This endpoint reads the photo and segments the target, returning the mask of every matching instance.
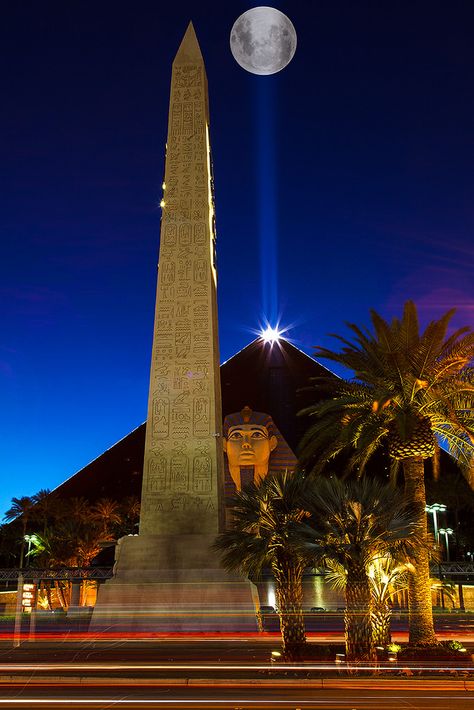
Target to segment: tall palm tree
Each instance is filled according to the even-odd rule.
[[[389,323],[372,310],[371,315],[373,332],[349,323],[354,340],[334,336],[344,345],[339,353],[319,346],[315,355],[336,362],[354,372],[354,379],[318,378],[315,384],[325,398],[300,413],[308,415],[312,422],[300,446],[300,464],[308,470],[321,471],[330,459],[345,451],[350,451],[349,467],[361,475],[369,459],[377,450],[385,445],[393,462],[402,464],[405,484],[405,499],[416,507],[419,523],[427,534],[425,508],[424,459],[436,456],[438,443],[442,443],[459,461],[472,485],[473,481],[474,427],[473,401],[474,383],[472,363],[474,356],[474,334],[466,327],[457,330],[448,337],[447,331],[453,310],[431,323],[420,333],[416,306],[409,300],[405,305],[402,318]],[[410,643],[423,645],[436,643],[432,613],[428,548],[424,544],[414,555],[415,574],[409,576]]]
[[[285,471],[271,474],[257,484],[250,483],[234,496],[232,506],[233,526],[217,537],[214,548],[222,553],[222,564],[228,571],[237,571],[253,579],[259,579],[264,568],[270,568],[274,576],[284,655],[289,659],[295,659],[300,655],[306,642],[302,604],[302,579],[304,570],[310,559],[309,553],[292,543],[292,528],[307,515],[304,505],[306,482],[302,477]]]
[[[33,496],[34,506],[32,513],[32,517],[34,520],[42,523],[42,529],[44,534],[51,519],[56,516],[58,509],[58,501],[54,494],[48,489],[41,489]]]
[[[25,496],[19,498],[13,497],[11,507],[5,512],[4,519],[9,522],[15,520],[19,520],[21,523],[22,534],[21,538],[20,559],[20,568],[23,568],[25,545],[25,537],[27,530],[28,523],[31,517],[35,501],[33,497]]]
[[[373,600],[369,573],[371,564],[375,558],[392,553],[412,554],[414,547],[424,543],[416,513],[412,507],[407,507],[390,485],[384,485],[378,481],[367,478],[357,481],[343,481],[331,476],[331,479],[316,479],[308,496],[310,519],[299,526],[299,532],[303,545],[312,553],[314,562],[321,566],[339,564],[345,571],[346,581],[345,585],[346,607],[345,615],[346,653],[348,660],[372,660],[374,656],[372,625]]]

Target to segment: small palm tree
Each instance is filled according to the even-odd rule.
[[[305,493],[306,483],[303,477],[287,472],[278,472],[267,477],[257,484],[251,483],[235,495],[232,501],[233,526],[217,537],[214,548],[222,553],[222,564],[228,571],[237,571],[252,579],[258,579],[265,568],[270,568],[275,578],[276,596],[284,654],[287,659],[295,659],[300,655],[306,642],[302,604],[302,579],[304,570],[309,562],[309,553],[292,542],[292,532],[295,525],[306,516]]]
[[[367,478],[359,481],[343,482],[334,477],[328,479],[316,479],[308,496],[310,520],[299,526],[299,534],[303,545],[312,553],[314,562],[322,566],[338,564],[345,570],[346,581],[345,585],[346,607],[345,615],[346,653],[348,660],[372,660],[374,656],[372,625],[373,600],[369,572],[369,567],[376,557],[391,554],[409,554],[423,543],[424,539],[414,510],[406,506],[392,486],[388,486]]]
[[[406,561],[397,561],[390,555],[377,556],[369,563],[367,571],[372,599],[371,621],[373,645],[386,647],[391,641],[391,633],[392,603],[394,597],[401,591],[406,590],[408,585],[407,576],[407,570],[412,566]],[[345,590],[347,579],[346,569],[340,563],[330,561],[327,565],[327,571],[325,577],[326,581],[335,589]]]
[[[393,598],[400,592],[407,589],[408,585],[409,571],[413,572],[413,565],[406,559],[397,560],[389,554],[375,559],[369,567],[369,575],[373,600],[372,624],[374,645],[386,647],[391,643],[391,629],[392,607]]]
[[[24,496],[20,498],[12,497],[12,506],[5,512],[4,519],[9,522],[15,520],[20,520],[22,532],[20,554],[20,568],[23,568],[25,545],[25,536],[27,531],[28,523],[31,517],[35,502],[34,497]]]
[[[402,320],[394,319],[390,324],[372,310],[373,333],[349,323],[354,337],[352,341],[336,336],[344,344],[340,353],[324,348],[316,348],[316,355],[336,362],[354,372],[354,379],[318,378],[315,382],[324,399],[300,413],[309,415],[312,423],[301,444],[300,461],[305,470],[321,471],[329,460],[343,452],[350,452],[349,468],[361,475],[370,457],[379,449],[386,446],[393,461],[402,463],[405,485],[405,500],[416,507],[419,526],[423,526],[425,538],[427,534],[425,508],[424,459],[436,456],[439,441],[462,463],[472,486],[474,447],[474,414],[472,406],[474,393],[474,371],[471,365],[474,357],[474,334],[466,326],[447,336],[448,326],[454,311],[449,312],[420,332],[415,305],[409,300],[405,305]],[[432,613],[428,548],[424,545],[413,555],[416,574],[409,577],[410,643],[423,645],[436,643]]]

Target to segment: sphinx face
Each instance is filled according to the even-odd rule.
[[[230,473],[237,489],[241,490],[240,468],[254,466],[254,482],[256,483],[267,475],[270,455],[277,445],[277,440],[274,435],[270,436],[268,430],[265,426],[254,424],[239,424],[229,428],[227,437],[224,441],[224,450],[227,454]]]

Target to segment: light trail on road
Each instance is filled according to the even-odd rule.
[[[42,671],[68,671],[72,672],[91,671],[112,671],[121,672],[125,670],[142,671],[236,671],[281,671],[285,672],[302,671],[339,671],[345,668],[345,664],[308,662],[297,664],[259,664],[242,664],[238,663],[230,664],[214,663],[190,664],[178,664],[171,662],[164,664],[106,663],[35,663],[22,663],[0,664],[0,675],[5,672],[25,671],[35,673]],[[402,667],[415,669],[419,671],[461,671],[467,673],[474,673],[474,665],[453,666],[421,665],[414,662],[405,662]],[[389,671],[400,670],[400,666],[388,663],[368,665],[352,664],[358,671]]]
[[[328,710],[346,709],[361,710],[372,708],[383,710],[395,710],[405,707],[412,710],[420,708],[439,708],[443,710],[450,707],[469,710],[474,706],[474,698],[461,697],[457,695],[432,696],[406,695],[402,698],[398,695],[388,697],[364,696],[337,698],[326,697],[317,699],[285,698],[247,698],[243,697],[182,699],[164,698],[119,698],[115,697],[93,698],[20,698],[0,699],[0,707],[55,707],[78,708],[90,706],[104,709],[119,706],[129,708],[149,707],[160,708],[219,708],[237,710],[248,708],[263,710],[279,707],[295,710],[302,708],[324,708]]]

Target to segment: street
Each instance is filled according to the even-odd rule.
[[[360,710],[369,709],[390,710],[436,708],[443,709],[470,710],[474,709],[474,692],[446,690],[399,689],[386,691],[349,689],[285,688],[258,687],[252,688],[221,688],[215,687],[189,688],[161,687],[152,689],[140,687],[103,687],[85,688],[78,686],[65,689],[52,686],[38,687],[30,685],[0,689],[0,708],[37,708],[51,707],[72,710],[85,707],[102,708],[120,707],[125,709],[140,708],[211,708],[231,710],[279,708],[292,710],[317,708],[329,710],[344,709]]]

